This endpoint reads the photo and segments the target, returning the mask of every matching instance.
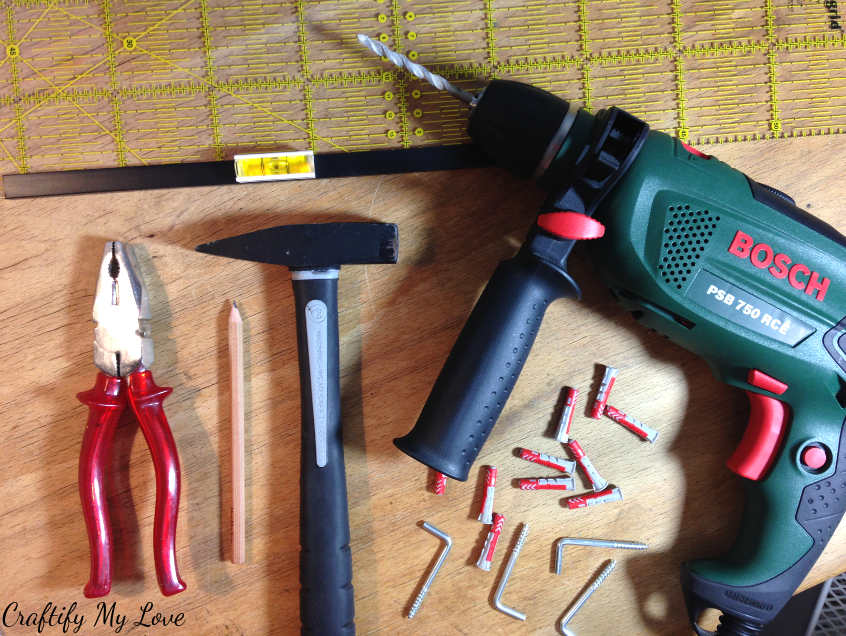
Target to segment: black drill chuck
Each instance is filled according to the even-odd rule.
[[[471,113],[468,126],[468,134],[484,153],[499,165],[522,177],[532,177],[545,157],[552,158],[558,147],[549,148],[553,144],[560,145],[567,131],[561,129],[570,110],[569,102],[532,85],[506,80],[492,80],[479,97]]]

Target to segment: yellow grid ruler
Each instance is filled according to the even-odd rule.
[[[696,143],[846,133],[846,18],[834,0],[399,0],[100,0],[5,0],[0,42],[6,53],[0,63],[0,158],[3,173],[222,159],[237,153],[310,148],[321,152],[464,142],[465,105],[376,59],[355,41],[359,32],[375,37],[471,91],[493,76],[530,82],[594,109],[617,104],[659,128]]]

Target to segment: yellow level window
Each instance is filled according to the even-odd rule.
[[[268,181],[315,178],[314,156],[312,151],[295,151],[291,152],[285,152],[239,155],[234,156],[235,173],[237,182],[242,183],[258,181]]]

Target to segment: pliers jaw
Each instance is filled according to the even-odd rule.
[[[117,241],[108,241],[105,246],[98,277],[93,312],[93,318],[95,322],[94,363],[103,372],[113,377],[125,377],[137,370],[149,368],[153,361],[153,344],[150,334],[149,323],[151,315],[147,291],[140,276],[137,262],[130,246]]]

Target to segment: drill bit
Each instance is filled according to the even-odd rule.
[[[406,56],[392,50],[382,43],[362,34],[358,34],[357,38],[361,44],[380,56],[385,57],[396,66],[405,69],[415,76],[426,81],[439,90],[444,90],[472,106],[477,99],[474,95],[455,86],[442,76],[431,72],[423,66],[412,61]]]

